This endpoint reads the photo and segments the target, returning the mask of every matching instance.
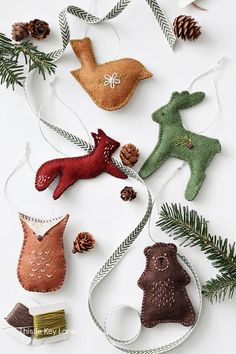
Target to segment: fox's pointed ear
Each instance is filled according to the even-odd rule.
[[[103,130],[99,128],[98,130],[98,134],[101,135],[106,135]]]
[[[91,134],[94,140],[96,146],[98,143],[98,137],[96,133],[92,132],[91,133]]]

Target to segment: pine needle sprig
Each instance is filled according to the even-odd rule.
[[[14,54],[14,44],[13,44],[11,39],[7,38],[3,33],[0,33],[0,52],[1,56],[5,56],[7,57]]]
[[[181,205],[173,204],[170,205],[164,204],[161,209],[160,216],[160,220],[156,223],[160,228],[173,236],[175,240],[181,240],[181,245],[190,247],[199,246],[204,253],[206,254],[208,259],[212,261],[213,266],[220,270],[221,273],[226,274],[230,273],[236,275],[236,250],[235,243],[229,245],[228,239],[224,239],[220,236],[212,236],[208,231],[208,222],[194,210],[190,211],[188,207],[181,207]]]
[[[25,41],[20,43],[14,43],[11,39],[6,37],[3,33],[0,33],[0,84],[6,84],[6,87],[12,86],[13,90],[16,84],[17,85],[23,86],[25,78],[24,73],[25,66],[20,64],[20,55],[22,54],[25,60],[25,65],[27,66],[27,70],[30,71],[37,69],[38,73],[42,75],[45,80],[47,74],[51,75],[51,74],[55,73],[56,66],[53,61],[46,53],[39,51],[37,47],[33,43],[29,41]]]
[[[202,291],[203,295],[211,302],[215,301],[219,301],[219,302],[223,301],[227,298],[225,297],[231,298],[233,297],[235,288],[236,288],[236,278],[235,276],[225,275],[217,275],[217,277],[213,279],[208,280],[204,286],[203,285]]]
[[[162,205],[160,214],[160,218],[156,225],[176,240],[180,240],[182,245],[191,247],[198,246],[204,252],[215,268],[219,269],[220,273],[216,278],[208,280],[203,287],[203,295],[212,302],[214,301],[223,301],[227,297],[232,299],[236,285],[236,249],[235,242],[231,245],[227,239],[223,239],[221,236],[211,235],[208,230],[208,222],[194,210],[188,210],[190,208],[175,204],[168,205],[167,203]]]
[[[22,83],[25,78],[24,75],[24,70],[23,66],[18,64],[16,60],[13,59],[14,51],[14,45],[11,40],[12,39],[7,38],[4,34],[0,33],[0,83],[2,84],[6,83],[6,87],[12,86],[14,90],[14,88],[16,84],[22,86]]]
[[[1,54],[0,57],[0,82],[1,84],[6,83],[6,87],[12,86],[14,90],[14,88],[16,84],[22,86],[23,86],[23,82],[25,78],[23,74],[24,74],[24,70],[22,65],[17,65],[17,63],[18,62],[7,59],[2,59]]]
[[[37,69],[39,74],[43,74],[42,75],[45,80],[47,74],[52,75],[50,74],[55,73],[56,65],[54,64],[52,59],[48,57],[45,53],[42,52],[37,49],[37,46],[33,45],[33,43],[28,40],[24,41],[19,44],[15,45],[14,52],[14,59],[19,60],[19,55],[23,54],[25,61],[25,62],[28,66],[28,68],[29,72],[35,69]]]

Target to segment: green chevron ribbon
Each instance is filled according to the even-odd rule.
[[[67,17],[67,13],[71,14],[88,23],[93,24],[97,24],[103,22],[108,21],[116,17],[130,4],[132,0],[121,0],[102,18],[97,17],[78,7],[74,6],[69,6],[65,9],[60,12],[59,17],[59,24],[62,40],[62,48],[59,49],[48,54],[51,59],[56,60],[60,58],[67,46],[69,42],[70,38],[70,31],[68,22]],[[176,38],[170,25],[165,15],[158,4],[156,0],[145,0],[149,5],[161,28],[171,48],[173,48],[176,40]]]
[[[178,346],[188,338],[195,328],[200,317],[202,305],[201,285],[197,275],[191,265],[184,256],[179,256],[190,270],[194,278],[198,292],[199,300],[198,314],[196,322],[185,334],[178,339],[166,345],[150,349],[141,349],[135,350],[124,348],[123,346],[131,343],[137,338],[139,333],[130,340],[125,341],[119,340],[109,335],[107,328],[107,321],[109,316],[109,312],[106,316],[104,326],[99,323],[94,313],[92,305],[92,296],[95,289],[102,281],[115,267],[125,255],[134,242],[140,234],[147,222],[152,212],[152,198],[149,190],[145,183],[136,172],[128,167],[124,166],[121,162],[114,158],[112,158],[113,163],[123,172],[141,183],[146,189],[148,200],[146,211],[141,221],[131,233],[124,240],[96,274],[90,286],[88,301],[88,305],[91,317],[96,325],[105,335],[108,340],[113,346],[122,351],[131,354],[152,354],[163,353]],[[91,152],[94,146],[76,136],[40,118],[41,121],[51,129],[72,143],[78,146],[87,152]]]

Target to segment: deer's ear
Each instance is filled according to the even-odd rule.
[[[191,94],[190,95],[189,99],[189,103],[188,107],[190,107],[195,105],[203,101],[205,97],[205,93],[203,92],[196,92]]]
[[[173,101],[179,94],[180,93],[176,91],[172,93],[171,97],[171,101]]]
[[[203,92],[196,92],[191,94],[187,91],[183,91],[174,98],[173,101],[174,104],[177,109],[185,109],[194,106],[199,103],[204,99],[205,95]]]

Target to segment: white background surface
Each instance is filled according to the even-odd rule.
[[[0,122],[1,132],[1,196],[0,301],[0,318],[4,317],[22,296],[28,296],[40,303],[63,301],[67,302],[69,327],[75,331],[69,341],[35,348],[23,346],[1,330],[1,348],[4,353],[49,353],[53,350],[59,353],[117,353],[116,349],[109,344],[93,323],[88,313],[87,298],[89,285],[95,273],[115,248],[139,222],[146,209],[146,196],[143,188],[132,180],[122,181],[105,174],[96,179],[77,183],[56,202],[51,199],[51,190],[39,194],[34,188],[34,175],[27,164],[10,180],[8,192],[17,209],[7,202],[3,194],[4,181],[14,167],[24,151],[25,141],[29,141],[31,150],[30,160],[35,171],[45,160],[60,156],[43,141],[39,131],[37,119],[28,108],[22,90],[17,88],[14,92],[1,86]],[[141,156],[136,168],[138,170],[157,142],[158,125],[151,120],[151,113],[158,107],[167,102],[172,91],[186,89],[192,79],[200,73],[215,65],[218,59],[225,55],[228,59],[219,76],[219,94],[222,106],[222,115],[205,134],[221,139],[222,153],[217,156],[207,170],[207,178],[196,200],[188,204],[183,197],[189,174],[188,167],[184,167],[164,190],[161,196],[162,201],[184,203],[195,209],[209,220],[211,232],[235,241],[236,108],[235,14],[236,6],[234,1],[201,1],[200,4],[208,8],[209,12],[202,12],[190,7],[184,10],[178,9],[176,0],[159,0],[171,23],[178,14],[192,14],[202,26],[202,35],[195,44],[178,41],[174,54],[169,48],[152,13],[144,0],[134,0],[122,14],[112,21],[121,38],[120,57],[132,57],[141,61],[153,74],[153,78],[142,82],[127,106],[119,111],[107,112],[98,108],[68,72],[80,66],[69,46],[58,64],[56,88],[61,97],[79,114],[90,132],[100,127],[122,144],[131,142],[140,148]],[[17,210],[39,218],[45,218],[70,213],[70,220],[64,236],[67,262],[67,276],[63,288],[55,293],[43,294],[26,293],[17,280],[16,269],[23,236],[17,214]],[[140,310],[143,292],[135,285],[145,266],[144,247],[152,244],[146,228],[123,261],[109,276],[95,294],[94,303],[98,317],[101,322],[111,306],[121,303],[129,304]],[[212,306],[205,300],[200,322],[194,333],[182,346],[175,350],[175,354],[225,353],[230,354],[235,352],[235,296],[233,300]],[[60,38],[57,23],[57,14],[67,5],[77,5],[88,10],[90,2],[85,0],[71,2],[67,0],[35,1],[25,0],[17,1],[9,0],[1,3],[1,31],[9,35],[12,23],[39,18],[49,22],[52,32],[51,37],[39,44],[41,49],[49,51],[59,48]],[[196,108],[182,112],[185,121],[190,129],[201,131],[215,118],[216,102],[211,75],[195,84],[194,89],[206,91],[206,100]],[[111,61],[117,53],[117,40],[109,24],[100,24],[89,29],[98,62]],[[75,117],[48,94],[48,101],[45,105],[44,114],[46,119],[82,137],[87,138]],[[144,330],[135,347],[148,348],[169,342],[185,331],[180,325],[160,325],[150,330]],[[202,282],[215,275],[214,270],[198,248],[180,250],[194,265]],[[95,250],[89,254],[75,255],[71,253],[72,243],[77,233],[84,230],[91,232],[98,241]],[[168,162],[147,181],[154,197],[179,163],[174,160]],[[38,106],[48,86],[36,75],[29,82],[29,89],[32,101]],[[83,153],[45,128],[48,139],[70,156]],[[131,203],[123,203],[119,196],[120,191],[126,184],[134,186],[138,193],[138,198]],[[69,15],[72,38],[83,38],[85,24]],[[101,17],[114,5],[115,1],[99,0],[95,13]],[[158,241],[170,241],[167,237],[154,227],[158,216],[155,209],[152,220],[152,235]],[[132,328],[123,317],[116,327]],[[190,290],[194,302],[194,285]]]

